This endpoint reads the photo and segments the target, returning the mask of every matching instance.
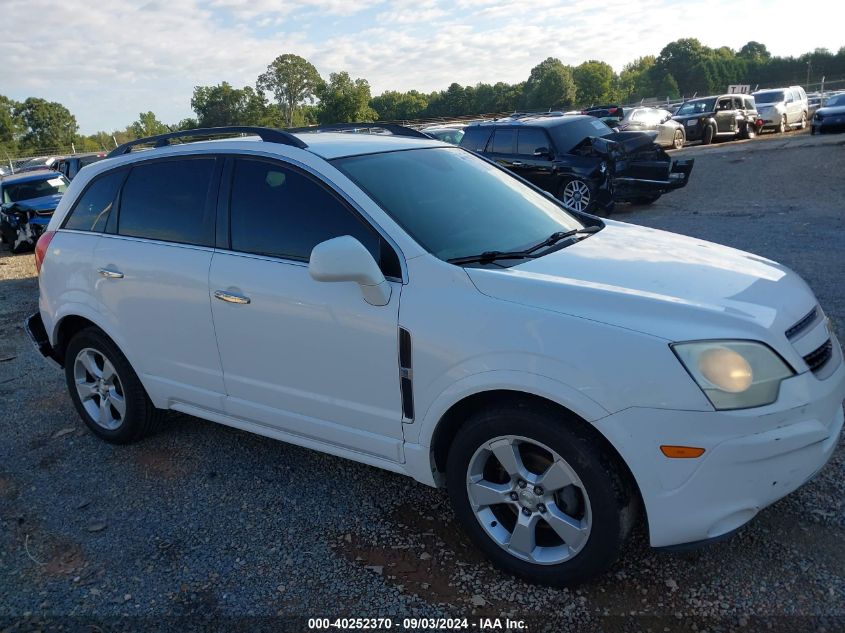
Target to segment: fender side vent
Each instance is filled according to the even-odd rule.
[[[399,359],[400,381],[400,391],[403,415],[405,421],[412,422],[414,419],[413,382],[411,336],[408,331],[400,327],[399,330]]]

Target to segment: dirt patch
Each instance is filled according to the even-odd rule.
[[[192,471],[193,467],[191,456],[186,450],[173,443],[163,444],[154,440],[137,445],[132,458],[135,464],[145,477],[166,480],[176,479],[185,475]]]
[[[397,526],[390,543],[381,543],[353,534],[340,535],[333,547],[348,560],[383,577],[403,592],[416,594],[430,603],[445,604],[472,603],[473,592],[461,586],[460,578],[463,568],[473,567],[473,574],[479,587],[495,579],[496,575],[479,551],[473,546],[453,521],[422,514],[411,506],[402,505],[390,517]]]

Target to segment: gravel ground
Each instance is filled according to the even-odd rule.
[[[730,541],[692,553],[669,554],[650,551],[641,528],[635,533],[625,554],[606,576],[568,591],[528,585],[494,570],[457,530],[444,492],[424,487],[404,477],[177,414],[156,435],[131,447],[115,447],[98,441],[84,429],[66,395],[61,371],[45,363],[30,347],[19,324],[37,305],[33,256],[0,252],[0,532],[0,630],[34,630],[61,625],[78,630],[107,629],[232,628],[306,630],[306,622],[296,617],[392,617],[401,629],[401,617],[418,616],[490,617],[528,618],[532,630],[626,631],[845,630],[845,451],[840,448],[827,468],[810,484],[764,511]],[[844,138],[792,134],[754,141],[685,149],[673,154],[697,158],[690,185],[647,208],[621,207],[615,218],[729,244],[788,264],[808,281],[842,332],[845,325]]]

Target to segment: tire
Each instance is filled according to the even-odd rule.
[[[673,143],[672,147],[675,149],[682,149],[684,145],[685,141],[685,135],[682,129],[677,129],[674,134]]]
[[[137,440],[149,433],[160,418],[161,412],[153,406],[143,386],[126,358],[113,342],[101,330],[91,327],[78,332],[67,345],[65,357],[65,375],[70,396],[80,416],[91,431],[100,438],[113,444],[126,444]],[[107,406],[102,406],[105,397]]]
[[[757,134],[757,128],[752,124],[746,123],[740,132],[740,138],[749,140],[755,138]]]
[[[577,212],[593,213],[596,206],[596,194],[594,186],[588,181],[580,178],[566,178],[561,183],[558,189],[557,197],[566,209]]]
[[[803,130],[806,129],[808,122],[807,112],[802,112],[801,120],[799,129]]]
[[[782,134],[786,132],[789,129],[787,123],[787,119],[786,115],[782,115],[780,124],[777,131]]]
[[[815,126],[811,126],[810,133],[812,135],[816,135],[817,131]]]
[[[715,133],[713,126],[708,124],[702,133],[702,137],[701,141],[703,145],[707,145],[712,144]]]
[[[514,401],[474,414],[461,428],[451,445],[447,461],[447,482],[450,499],[458,521],[474,543],[502,570],[530,581],[556,586],[573,584],[604,572],[617,558],[633,522],[636,496],[616,460],[606,451],[592,429],[583,427],[580,420],[566,419],[555,409]]]

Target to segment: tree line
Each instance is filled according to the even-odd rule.
[[[605,61],[589,60],[572,67],[551,56],[532,68],[525,81],[513,84],[502,82],[471,85],[450,84],[447,89],[430,92],[389,90],[373,97],[367,79],[351,77],[347,71],[335,72],[325,80],[310,62],[294,54],[283,54],[273,60],[253,84],[238,89],[227,82],[194,88],[190,104],[195,116],[167,126],[152,112],[139,113],[139,118],[122,130],[80,136],[75,116],[63,105],[32,96],[19,103],[0,94],[0,149],[11,155],[52,148],[66,151],[73,145],[77,151],[95,151],[113,147],[114,143],[175,130],[228,125],[257,125],[273,127],[294,127],[320,123],[411,120],[525,110],[570,109],[605,103],[628,103],[648,98],[671,99],[722,92],[730,84],[747,84],[763,87],[818,82],[823,75],[829,80],[845,78],[845,45],[835,53],[823,48],[797,57],[773,57],[764,44],[752,40],[737,50],[728,47],[710,48],[693,38],[681,38],[666,45],[657,56],[645,56],[626,64],[618,74]]]

